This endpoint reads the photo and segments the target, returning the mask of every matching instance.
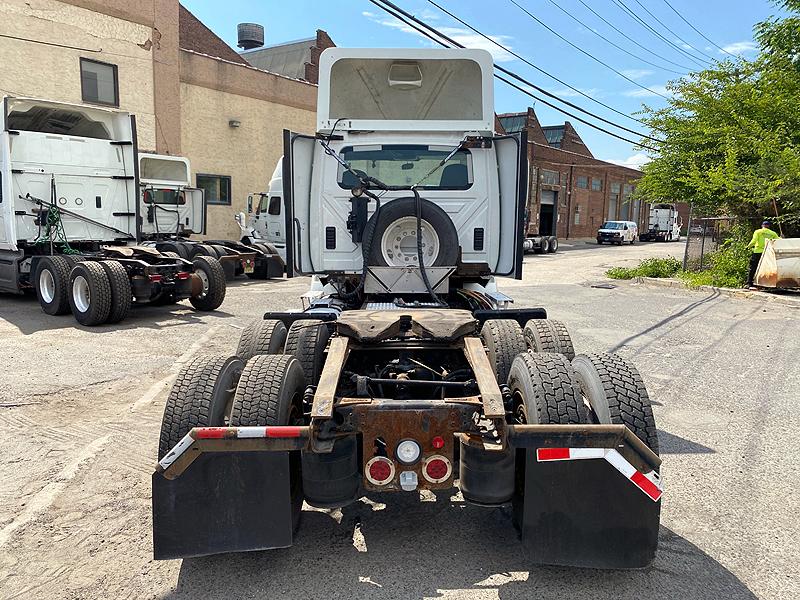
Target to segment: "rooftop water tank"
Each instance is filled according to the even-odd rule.
[[[237,45],[241,48],[247,50],[260,47],[264,45],[264,29],[263,25],[252,23],[241,23],[237,25],[238,41]]]

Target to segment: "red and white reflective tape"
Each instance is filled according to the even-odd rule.
[[[615,449],[599,448],[537,448],[537,462],[561,461],[603,458],[629,480],[646,495],[655,502],[661,498],[663,492],[659,474],[653,470],[648,473],[641,473]]]
[[[278,438],[296,438],[301,436],[301,428],[297,426],[246,426],[244,427],[202,427],[193,429],[194,437],[190,432],[158,462],[161,468],[165,470],[187,450],[193,444],[195,440],[214,439]]]

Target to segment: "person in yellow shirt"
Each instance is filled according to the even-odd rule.
[[[748,279],[747,283],[747,287],[751,289],[756,289],[753,284],[758,265],[766,246],[767,240],[779,238],[778,234],[771,229],[771,223],[768,221],[763,221],[760,229],[755,230],[747,248],[752,248],[752,253],[750,258]]]

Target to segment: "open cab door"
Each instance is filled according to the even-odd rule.
[[[500,211],[500,244],[498,260],[494,271],[494,275],[511,276],[517,279],[522,279],[522,269],[524,226],[524,216],[528,190],[527,179],[528,168],[527,153],[527,135],[524,129],[521,133],[494,137],[494,141],[498,175]]]
[[[295,133],[284,129],[283,187],[285,214],[286,258],[286,269],[287,277],[310,273],[314,270],[310,260],[310,237],[309,228],[312,190],[312,175],[317,144],[315,137]]]

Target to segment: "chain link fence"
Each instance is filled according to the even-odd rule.
[[[698,272],[710,267],[709,255],[717,251],[722,243],[729,237],[732,228],[738,220],[734,217],[706,217],[694,216],[690,211],[683,264],[684,270]]]

